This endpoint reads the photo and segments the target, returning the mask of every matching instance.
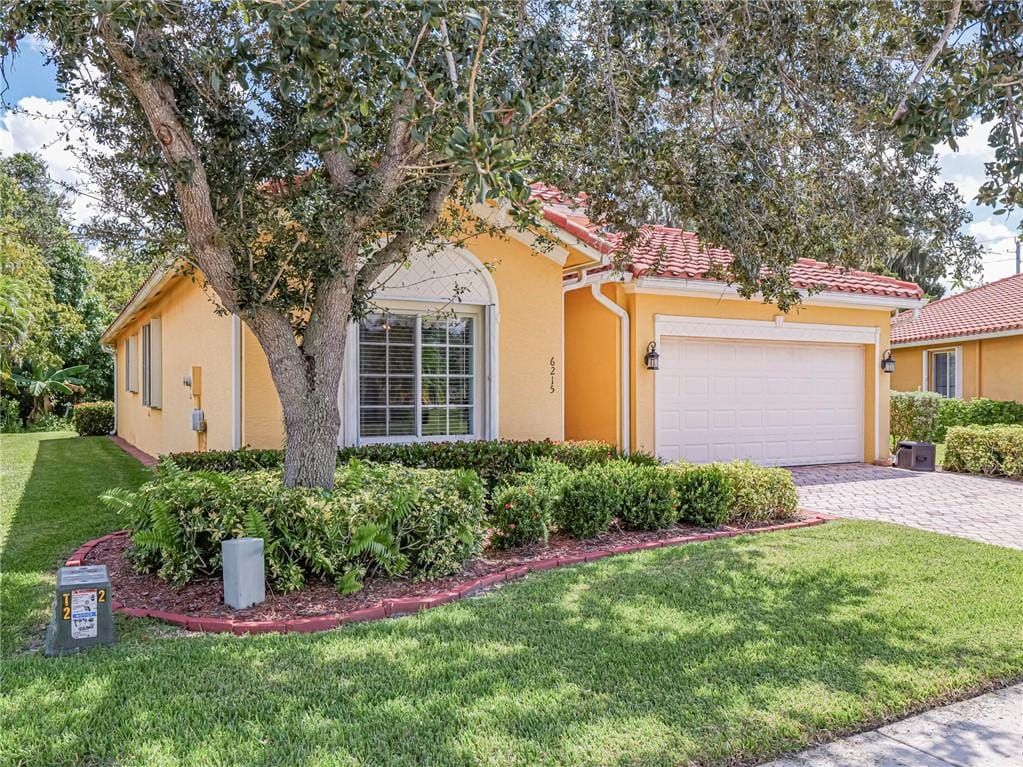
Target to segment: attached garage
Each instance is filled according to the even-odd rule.
[[[661,316],[657,320],[660,369],[656,372],[654,397],[656,454],[663,459],[699,462],[746,459],[765,465],[792,465],[863,461],[865,449],[865,391],[867,387],[866,346],[875,344],[875,328],[754,321],[719,320]]]

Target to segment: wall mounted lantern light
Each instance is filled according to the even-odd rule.
[[[891,350],[888,350],[885,354],[881,361],[881,367],[882,371],[889,374],[895,372],[895,362]]]
[[[656,345],[654,342],[650,342],[647,349],[647,352],[644,359],[646,367],[649,370],[655,371],[659,369],[659,354],[656,350]]]

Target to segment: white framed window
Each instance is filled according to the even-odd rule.
[[[934,350],[926,352],[927,389],[947,398],[956,398],[960,396],[960,356],[958,347],[948,349]]]
[[[155,318],[141,328],[141,341],[142,393],[143,405],[154,408],[162,408],[162,329],[160,319]]]
[[[360,442],[387,442],[436,441],[479,438],[483,428],[483,318],[476,308],[459,309],[456,313],[401,308],[378,311],[365,317],[358,327],[358,436]]]

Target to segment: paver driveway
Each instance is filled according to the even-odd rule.
[[[1023,550],[1023,482],[943,472],[919,472],[860,464],[835,465],[791,468],[803,508],[843,517],[891,522]]]

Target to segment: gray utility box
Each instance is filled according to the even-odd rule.
[[[106,565],[59,567],[53,617],[47,631],[44,648],[44,655],[53,656],[76,652],[93,646],[115,644],[115,636],[112,609],[112,593]]]
[[[265,600],[264,540],[260,538],[240,538],[221,541],[222,554],[224,593],[224,603],[235,609],[242,609]]]
[[[896,467],[918,471],[935,471],[935,445],[927,442],[901,441],[898,445],[896,456]]]

